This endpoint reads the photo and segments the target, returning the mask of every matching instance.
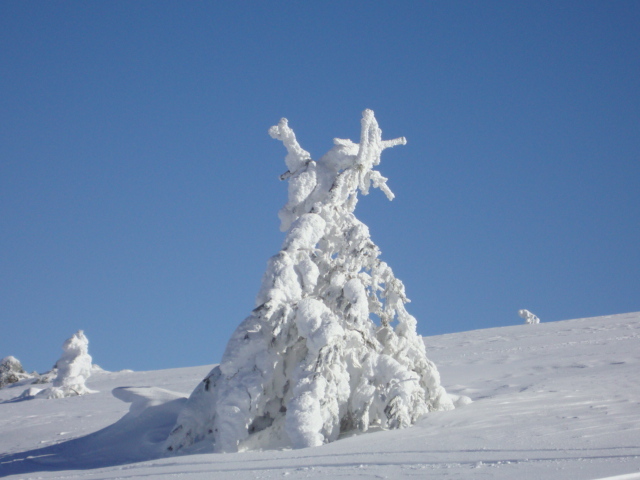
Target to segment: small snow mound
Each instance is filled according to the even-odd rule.
[[[131,416],[137,416],[145,410],[150,407],[161,405],[174,400],[187,397],[185,395],[156,387],[118,387],[112,390],[112,395],[126,403],[131,403],[129,414]]]
[[[463,395],[448,394],[448,396],[452,403],[454,404],[455,408],[460,408],[469,404],[473,403],[473,401],[470,397]]]
[[[34,398],[43,390],[35,387],[30,387],[24,391],[15,399],[20,400],[25,400]]]

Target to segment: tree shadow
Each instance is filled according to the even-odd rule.
[[[49,446],[11,454],[0,455],[0,477],[17,474],[25,474],[44,471],[81,470],[115,466],[150,460],[165,457],[164,443],[176,422],[178,414],[187,399],[183,397],[169,400],[157,405],[142,405],[138,399],[123,399],[132,403],[130,412],[115,423],[94,433]],[[113,390],[116,397],[123,398],[116,391],[126,391],[126,387]]]

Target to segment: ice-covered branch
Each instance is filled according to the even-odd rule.
[[[391,140],[382,141],[382,132],[372,110],[367,109],[363,113],[361,124],[361,130],[360,147],[356,163],[365,166],[366,169],[370,169],[380,164],[381,153],[384,149],[399,145],[406,145],[406,137],[401,137]]]
[[[378,172],[373,170],[373,167],[379,165],[381,160],[381,154],[384,149],[399,145],[406,145],[406,139],[402,137],[391,140],[382,141],[382,132],[375,118],[373,111],[367,109],[363,113],[361,124],[362,129],[358,154],[356,160],[356,164],[360,166],[359,171],[359,180],[358,184],[363,195],[367,195],[369,191],[370,185],[372,182],[374,187],[379,188],[383,191],[389,200],[393,200],[394,195],[386,184],[388,179],[384,177]]]

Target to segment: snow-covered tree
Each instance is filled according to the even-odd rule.
[[[8,385],[27,379],[33,378],[37,375],[34,373],[30,374],[25,371],[20,361],[16,358],[12,356],[8,356],[0,360],[0,389]]]
[[[453,404],[441,385],[436,367],[426,356],[424,344],[416,332],[416,321],[404,308],[408,301],[403,283],[395,277],[390,267],[379,259],[380,251],[370,238],[369,229],[353,215],[359,193],[367,195],[371,186],[381,189],[391,201],[394,197],[383,176],[376,169],[383,149],[407,143],[404,138],[384,141],[372,110],[363,113],[360,143],[335,138],[333,148],[316,162],[299,144],[286,119],[270,129],[270,136],[283,142],[288,152],[285,159],[288,171],[280,177],[289,181],[288,202],[279,213],[281,229],[287,233],[280,252],[270,259],[252,313],[239,326],[229,341],[221,362],[192,393],[165,445],[172,452],[205,439],[213,442],[216,451],[236,451],[244,441],[243,448],[289,445],[297,448],[320,445],[337,439],[340,433],[354,429],[365,431],[370,427],[393,428],[408,427],[429,411],[453,409]]]
[[[540,323],[540,321],[538,317],[531,312],[525,309],[522,309],[518,311],[519,316],[525,320],[525,324],[536,324]]]
[[[92,373],[92,358],[88,352],[88,340],[83,331],[81,329],[63,343],[63,353],[59,360],[56,362],[57,374],[52,383],[53,386],[37,393],[36,397],[53,398],[60,398],[87,394],[95,392],[86,387],[85,383]]]

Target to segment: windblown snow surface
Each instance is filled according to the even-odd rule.
[[[474,402],[451,411],[431,413],[409,429],[346,435],[336,442],[318,447],[295,450],[246,451],[232,454],[213,454],[201,446],[176,456],[164,456],[161,448],[187,395],[212,366],[145,372],[97,372],[88,381],[88,387],[100,393],[67,398],[10,401],[28,387],[20,384],[0,389],[0,475],[13,479],[194,479],[340,478],[565,479],[640,480],[640,312],[628,314],[472,331],[425,338],[428,355],[438,365],[444,386],[450,394],[470,396]]]

